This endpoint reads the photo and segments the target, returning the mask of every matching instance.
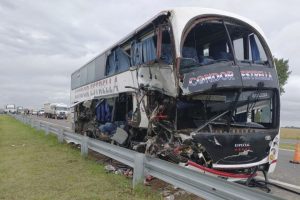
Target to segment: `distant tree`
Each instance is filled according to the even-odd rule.
[[[292,71],[289,71],[289,61],[282,58],[280,59],[274,57],[274,59],[278,75],[280,90],[280,94],[283,94],[285,92],[284,87],[285,83],[286,84],[290,74],[291,74]]]

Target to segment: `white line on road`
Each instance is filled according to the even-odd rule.
[[[284,182],[272,179],[267,179],[270,181],[268,182],[274,183],[285,186],[299,190],[300,190],[300,186],[291,184],[289,183]],[[264,177],[258,176],[256,177],[259,179],[264,180]]]

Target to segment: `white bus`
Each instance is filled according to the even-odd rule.
[[[277,75],[272,56],[263,32],[255,23],[243,17],[227,12],[203,8],[178,8],[171,10],[163,11],[73,73],[71,77],[71,103],[74,110],[74,129],[78,133],[113,142],[119,145],[177,163],[232,180],[247,179],[258,170],[265,172],[273,172],[277,161],[279,137],[279,91]]]

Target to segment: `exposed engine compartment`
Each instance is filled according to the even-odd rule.
[[[261,162],[269,153],[269,146],[277,130],[267,128],[272,125],[268,116],[272,116],[269,111],[272,106],[271,102],[273,95],[272,91],[245,91],[241,93],[234,91],[213,92],[189,96],[173,97],[151,89],[143,87],[133,92],[127,92],[105,98],[88,100],[74,106],[75,132],[88,135],[90,137],[102,140],[177,164],[189,164],[200,168],[204,167],[204,171],[211,169],[229,173],[246,174],[252,174],[258,167],[267,168],[266,161]],[[249,167],[243,167],[243,164],[250,165]]]
[[[189,159],[207,167],[211,167],[211,160],[203,145],[195,143],[190,135],[192,129],[187,129],[177,130],[176,117],[176,102],[175,98],[167,96],[156,91],[146,91],[147,95],[136,98],[136,94],[124,93],[118,96],[107,99],[95,99],[83,102],[75,106],[75,132],[88,135],[88,136],[116,144],[128,148],[175,163],[186,163]],[[149,120],[147,129],[139,127],[139,121],[144,113]],[[133,100],[137,100],[136,108],[133,111]],[[97,109],[103,104],[103,110]]]

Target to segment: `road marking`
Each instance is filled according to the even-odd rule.
[[[294,152],[295,150],[286,149],[278,148],[281,150],[287,151]]]
[[[270,181],[268,182],[274,183],[285,186],[299,190],[300,190],[300,186],[291,184],[289,183],[284,182],[272,179],[267,179]],[[259,179],[264,180],[264,177],[258,176],[256,177]]]

